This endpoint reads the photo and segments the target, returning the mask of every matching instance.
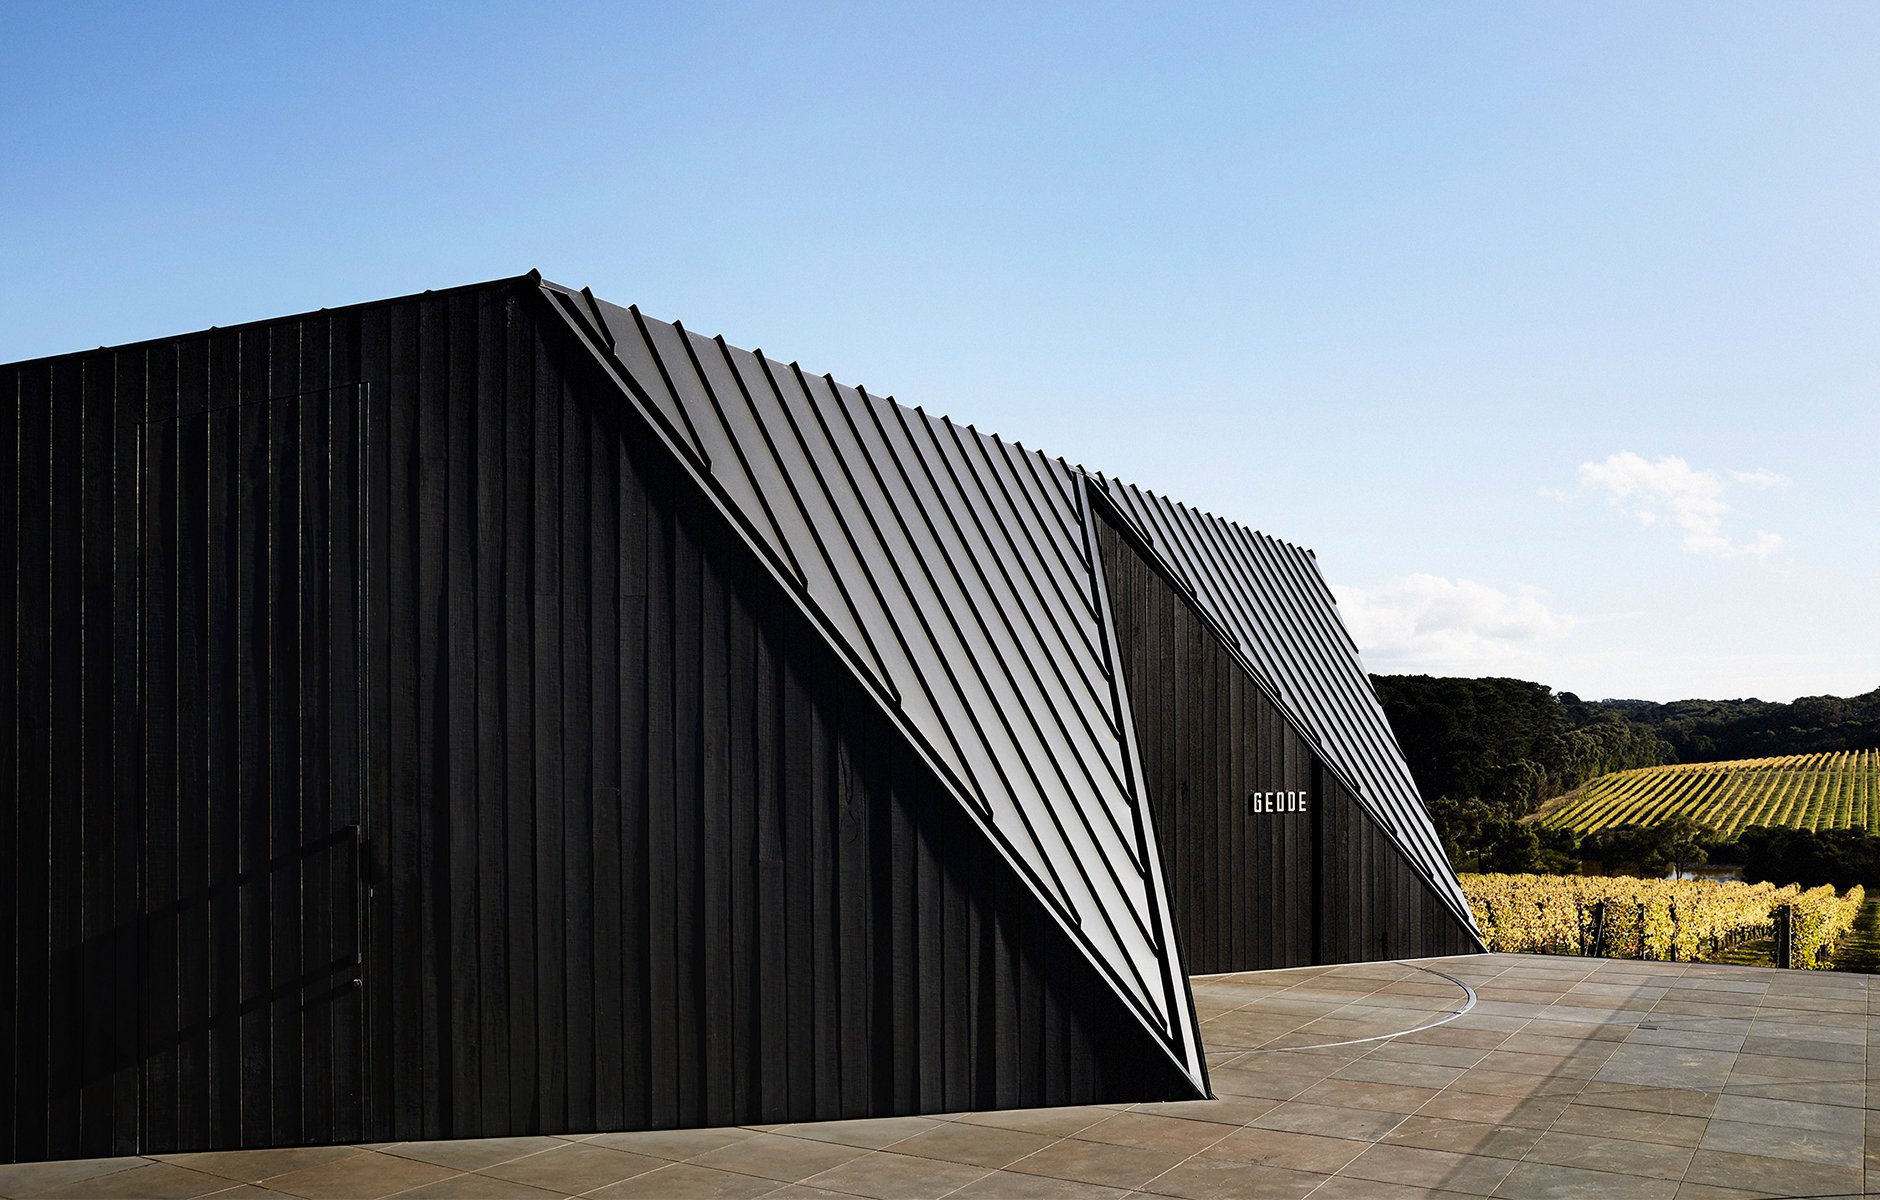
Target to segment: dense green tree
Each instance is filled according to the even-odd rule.
[[[1417,676],[1377,676],[1373,681],[1398,741],[1453,862],[1462,870],[1573,870],[1577,864],[1572,846],[1544,842],[1540,833],[1521,822],[1543,802],[1600,774],[1628,767],[1669,761],[1669,746],[1615,714],[1579,712],[1585,707],[1574,697],[1572,709],[1543,685],[1506,678],[1464,679]]]
[[[1637,874],[1648,877],[1664,876],[1674,869],[1706,861],[1717,836],[1714,831],[1681,814],[1655,824],[1610,827],[1585,835],[1580,841],[1581,854],[1588,860],[1595,861],[1608,873]]]
[[[1871,888],[1880,887],[1880,837],[1858,828],[1841,828],[1816,831],[1795,828],[1758,826],[1742,829],[1731,844],[1717,847],[1713,854],[1718,860],[1741,862],[1746,881],[1815,886],[1827,883],[1843,889],[1858,884]]]
[[[1648,730],[1672,745],[1680,762],[1718,761],[1880,746],[1880,689],[1854,697],[1808,696],[1786,704],[1750,699],[1722,700],[1683,700],[1663,704],[1636,700],[1574,701],[1587,718],[1609,713]]]
[[[1587,701],[1569,692],[1556,695],[1542,684],[1507,678],[1468,679],[1415,676],[1373,676],[1374,686],[1439,834],[1458,869],[1573,870],[1580,848],[1535,829],[1532,840],[1515,828],[1542,803],[1606,773],[1666,763],[1711,761],[1880,746],[1880,689],[1852,698],[1814,696],[1783,705],[1757,700],[1684,700],[1665,704],[1634,700]],[[1620,851],[1666,869],[1680,861],[1702,861],[1688,831],[1638,836],[1584,848],[1592,859]],[[1861,849],[1829,841],[1803,855],[1811,870],[1857,871]],[[1531,863],[1535,866],[1503,867],[1503,863]]]

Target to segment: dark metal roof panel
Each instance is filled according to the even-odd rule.
[[[548,284],[543,290],[777,574],[792,584],[810,613],[1060,921],[1200,1088],[1205,1088],[1205,1066],[1146,811],[1122,691],[1115,683],[1093,546],[1082,509],[1083,481],[1066,465],[800,369]]]
[[[1117,480],[1102,479],[1105,496],[1136,525],[1154,553],[1222,633],[1283,710],[1319,748],[1324,758],[1467,928],[1474,929],[1471,913],[1348,631],[1338,617],[1335,600],[1309,551]]]

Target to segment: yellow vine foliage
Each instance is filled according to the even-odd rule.
[[[1826,885],[1807,891],[1765,883],[1537,875],[1462,874],[1460,880],[1489,950],[1584,955],[1599,949],[1608,957],[1700,962],[1744,938],[1769,934],[1779,908],[1791,905],[1798,965],[1824,967],[1828,951],[1851,927],[1865,899],[1860,886],[1842,896]]]
[[[1864,902],[1864,888],[1856,886],[1844,896],[1838,896],[1830,885],[1823,885],[1798,894],[1794,901],[1795,945],[1802,967],[1817,968],[1827,966],[1826,956],[1839,938],[1850,930]]]
[[[1627,824],[1654,824],[1674,815],[1683,815],[1728,836],[1751,824],[1813,829],[1863,827],[1880,834],[1880,748],[1725,761],[1661,765],[1614,772],[1594,778],[1572,792],[1549,802],[1535,818],[1541,825],[1587,832]]]

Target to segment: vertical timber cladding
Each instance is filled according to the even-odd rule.
[[[0,1159],[35,1159],[361,1137],[363,1014],[358,965],[360,778],[358,628],[361,400],[349,325],[316,318],[1,368],[0,456],[18,472],[0,492],[0,623],[10,631],[0,697]]]
[[[1194,974],[1473,952],[1476,946],[1370,815],[1349,794],[1181,590],[1113,519],[1106,505],[1097,504],[1100,546],[1113,617],[1184,960]]]
[[[826,642],[615,392],[564,352],[532,278],[1,369],[0,455],[19,464],[17,486],[0,489],[0,619],[12,617],[0,711],[0,1160],[18,1160],[288,1144],[713,1124],[1192,1096],[1188,1083],[962,812]]]

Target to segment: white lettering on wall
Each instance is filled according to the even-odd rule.
[[[1248,796],[1248,815],[1264,813],[1305,813],[1308,808],[1308,793],[1303,791],[1255,791]]]

